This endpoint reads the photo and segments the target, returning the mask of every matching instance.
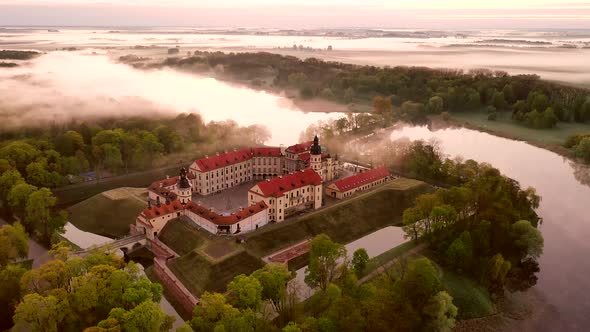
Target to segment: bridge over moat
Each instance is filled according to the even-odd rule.
[[[86,255],[92,251],[97,250],[113,250],[120,249],[124,254],[128,254],[134,251],[147,245],[147,240],[145,234],[138,234],[115,240],[96,246],[82,250],[76,252],[77,255],[82,256]]]

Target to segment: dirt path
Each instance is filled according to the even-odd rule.
[[[384,273],[391,268],[401,259],[418,253],[422,251],[428,247],[428,244],[422,243],[413,248],[399,256],[394,258],[391,260],[380,266],[369,274],[358,280],[358,284],[362,284],[367,282]]]

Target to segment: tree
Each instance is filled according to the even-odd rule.
[[[56,199],[48,188],[42,188],[30,194],[26,204],[24,222],[28,229],[34,229],[41,233],[42,236],[45,243],[49,244],[52,235],[57,232],[59,233],[63,232],[63,226],[65,225],[67,216],[65,212],[55,213],[53,209],[56,203]]]
[[[287,286],[288,282],[291,278],[291,274],[287,268],[287,266],[283,264],[267,264],[262,268],[253,272],[251,276],[258,280],[262,287],[262,295],[261,293],[262,300],[268,300],[273,306],[276,312],[281,316],[287,304]]]
[[[576,145],[575,149],[575,153],[577,157],[582,158],[585,162],[590,163],[590,136],[584,138]]]
[[[542,254],[544,242],[541,232],[536,228],[527,220],[521,220],[511,225],[510,234],[513,240],[515,247],[521,251],[523,257],[529,256],[537,259]]]
[[[288,79],[289,84],[294,87],[301,89],[308,81],[307,75],[303,74],[305,73],[297,72],[299,73],[295,73],[289,74]]]
[[[78,150],[85,151],[85,146],[84,139],[81,134],[73,130],[69,130],[64,134],[58,137],[55,142],[55,146],[57,150],[61,155],[66,156],[73,156]]]
[[[511,104],[515,102],[515,97],[513,88],[512,84],[507,84],[503,87],[502,92],[507,102]]]
[[[4,268],[0,268],[0,292],[0,330],[8,330],[12,324],[12,317],[14,313],[14,310],[21,298],[21,290],[19,282],[21,278],[26,271],[24,268],[16,265],[9,265]]]
[[[9,170],[5,172],[0,176],[0,200],[3,204],[7,204],[7,197],[13,186],[20,183],[24,183],[24,180],[21,175],[17,170]]]
[[[100,322],[96,327],[103,328],[107,328],[111,332],[114,328],[118,328],[124,331],[152,331],[156,332],[159,331],[164,332],[170,330],[175,320],[173,316],[166,315],[158,304],[149,300],[141,303],[129,311],[121,308],[115,308],[111,310],[108,318]]]
[[[506,277],[511,267],[511,263],[505,260],[501,254],[496,254],[489,260],[488,264],[488,268],[487,272],[484,277],[489,290],[495,293],[502,293]]]
[[[553,128],[557,124],[559,120],[555,114],[553,108],[549,107],[543,112],[543,116],[542,120],[543,124],[542,127],[545,128]]]
[[[349,88],[345,89],[343,98],[345,102],[349,103],[353,102],[353,101],[355,97],[355,90],[351,87],[347,87]]]
[[[16,261],[18,259],[23,259],[27,257],[29,248],[28,241],[28,237],[23,226],[16,222],[14,225],[5,225],[0,228],[0,268],[7,265],[8,263]]]
[[[459,269],[467,269],[470,265],[473,258],[473,246],[470,233],[468,231],[464,231],[459,237],[454,240],[446,251],[446,258],[449,264]]]
[[[444,99],[439,96],[434,96],[429,99],[428,105],[428,109],[431,113],[440,114],[444,109]]]
[[[339,265],[346,256],[346,250],[344,246],[334,242],[325,234],[319,234],[310,242],[310,261],[305,272],[305,283],[313,288],[317,287],[325,291],[328,286],[337,276],[337,269]]]
[[[0,159],[4,159],[9,160],[14,167],[21,172],[24,172],[26,166],[35,160],[41,153],[38,149],[31,145],[22,141],[16,141],[11,143],[10,143],[0,149]]]
[[[217,323],[227,319],[230,319],[239,315],[240,311],[229,304],[228,304],[226,299],[222,294],[205,292],[200,299],[200,304],[194,308],[193,317],[190,323],[191,327],[197,332],[206,332],[213,331]]]
[[[262,297],[263,287],[256,277],[241,274],[235,277],[227,286],[230,301],[236,308],[243,309],[249,308],[255,310],[259,308],[262,302]]]
[[[295,323],[294,322],[290,322],[280,331],[283,332],[302,332],[301,328]]]
[[[393,108],[392,109],[391,99],[383,96],[378,95],[373,98],[372,103],[373,109],[375,113],[380,114],[385,114],[391,112]]]
[[[42,296],[36,293],[25,295],[22,302],[20,302],[16,308],[13,320],[15,324],[15,331],[25,330],[51,332],[58,332],[62,330],[60,327],[70,314],[65,298],[52,295],[46,296]]]
[[[322,89],[320,93],[320,96],[327,99],[332,99],[334,98],[334,94],[331,89],[326,87],[327,88]]]
[[[356,275],[356,276],[360,278],[365,270],[368,262],[369,261],[369,257],[367,251],[363,248],[359,248],[353,253],[352,262],[351,260],[352,268],[352,269]]]
[[[424,307],[423,312],[426,317],[426,321],[425,323],[427,331],[446,332],[452,330],[455,324],[455,318],[458,313],[458,309],[452,302],[453,298],[445,291],[441,291],[434,296],[430,298],[428,304]]]

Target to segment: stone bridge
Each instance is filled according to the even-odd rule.
[[[128,254],[134,251],[147,245],[148,240],[144,234],[139,234],[130,236],[120,239],[116,240],[100,245],[76,252],[77,255],[84,256],[90,252],[97,249],[100,250],[113,250],[120,249],[124,254]]]

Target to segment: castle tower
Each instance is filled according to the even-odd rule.
[[[322,155],[321,147],[319,144],[319,140],[317,134],[314,138],[313,145],[311,146],[310,153],[310,167],[323,178],[322,174],[322,170],[321,153]]]
[[[177,183],[177,194],[180,201],[183,204],[190,202],[192,194],[192,185],[188,179],[187,176],[187,172],[185,168],[183,167],[180,172],[180,177],[178,182]]]

